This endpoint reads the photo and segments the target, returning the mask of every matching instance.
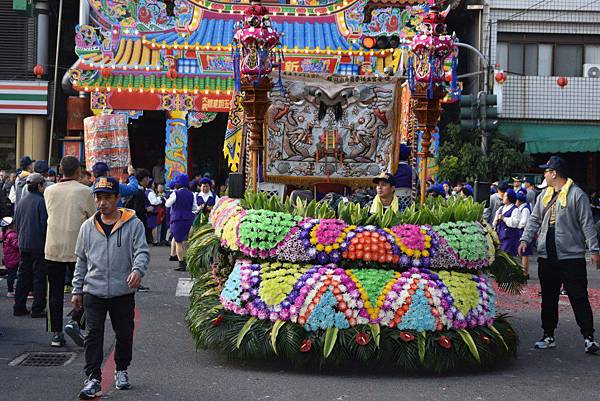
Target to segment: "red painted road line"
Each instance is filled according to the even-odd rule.
[[[113,349],[109,355],[105,360],[102,369],[102,378],[101,389],[103,397],[111,388],[114,388],[114,384],[115,380],[114,376],[116,365],[114,359],[114,355],[115,351],[113,346]],[[135,336],[135,331],[139,324],[141,316],[138,308],[135,308],[134,321],[134,334]]]

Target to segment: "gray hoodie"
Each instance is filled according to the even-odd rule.
[[[141,221],[135,217],[135,212],[129,209],[120,209],[122,215],[115,225],[108,238],[94,216],[85,221],[81,227],[78,237],[75,252],[77,259],[73,281],[73,294],[89,293],[101,298],[111,298],[133,293],[136,289],[128,288],[127,278],[131,272],[137,270],[143,278],[150,261],[150,255],[146,240],[144,227]]]
[[[585,258],[586,247],[592,253],[600,253],[597,235],[594,225],[589,199],[585,192],[573,183],[567,194],[566,208],[562,206],[557,199],[556,203],[557,211],[555,229],[555,239],[557,251],[558,260]],[[530,243],[538,232],[537,249],[540,257],[547,258],[546,239],[551,210],[547,211],[542,220],[542,213],[544,208],[543,201],[547,188],[538,198],[534,208],[522,235],[521,240]]]

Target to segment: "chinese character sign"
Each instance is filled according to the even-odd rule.
[[[84,121],[85,155],[87,169],[90,168],[97,162],[105,162],[109,166],[112,175],[116,177],[120,176],[122,170],[130,164],[130,152],[127,125],[127,120],[126,115],[116,114],[87,117]]]

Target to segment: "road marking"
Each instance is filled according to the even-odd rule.
[[[179,278],[176,290],[175,296],[180,297],[189,297],[190,295],[193,284],[193,280],[190,278]]]

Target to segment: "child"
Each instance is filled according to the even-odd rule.
[[[8,271],[7,278],[7,285],[8,289],[7,293],[7,297],[14,298],[14,284],[17,274],[18,268],[20,261],[20,256],[18,244],[18,237],[12,217],[5,217],[0,220],[0,227],[2,227],[2,233],[0,238],[3,242],[3,246],[4,264]]]

